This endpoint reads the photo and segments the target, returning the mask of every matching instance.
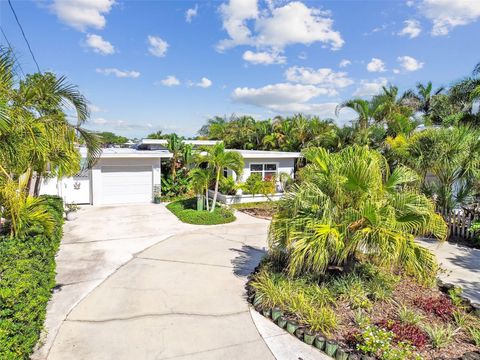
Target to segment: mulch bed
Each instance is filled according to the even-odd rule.
[[[270,220],[272,219],[274,213],[275,213],[274,209],[260,208],[244,208],[242,209],[238,209],[238,210],[251,216],[263,219]]]
[[[410,279],[404,278],[397,285],[393,295],[394,302],[390,301],[374,303],[373,309],[369,315],[373,323],[384,328],[388,328],[388,323],[399,325],[397,310],[398,306],[395,303],[406,305],[409,309],[413,309],[423,316],[422,322],[428,324],[445,324],[448,322],[455,326],[450,313],[447,308],[446,313],[441,316],[431,311],[425,311],[425,304],[426,299],[438,299],[443,302],[451,304],[447,296],[437,289],[426,288],[419,285]],[[417,352],[425,359],[457,359],[466,353],[471,352],[479,352],[480,348],[469,342],[469,339],[464,329],[461,328],[451,343],[443,348],[435,349],[427,341],[425,345],[417,348]],[[354,348],[354,344],[351,343],[352,335],[358,327],[354,321],[355,315],[355,311],[350,308],[347,302],[338,300],[336,312],[340,319],[341,326],[331,335],[331,338],[342,344],[344,348]],[[404,329],[409,332],[412,329]]]

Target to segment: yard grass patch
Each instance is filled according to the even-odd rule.
[[[202,225],[213,225],[233,222],[236,218],[231,210],[218,206],[215,209],[213,213],[205,210],[201,211],[196,210],[196,198],[188,198],[190,199],[177,200],[167,205],[167,208],[183,222],[191,224]]]

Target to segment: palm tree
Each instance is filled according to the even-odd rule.
[[[3,166],[9,168],[9,172],[18,176],[28,171],[31,176],[36,172],[36,182],[29,181],[26,190],[38,196],[40,180],[49,167],[51,176],[70,176],[75,174],[79,169],[80,160],[77,145],[81,143],[86,144],[88,151],[88,165],[92,166],[100,152],[100,139],[94,134],[86,130],[82,126],[88,118],[88,103],[83,95],[78,91],[77,87],[68,83],[65,77],[57,77],[51,73],[33,74],[18,82],[18,87],[15,78],[15,65],[12,54],[7,51],[0,51],[0,77],[2,81],[0,91],[2,107],[2,128],[0,134],[0,159]],[[70,122],[65,113],[66,108],[74,109],[76,116],[76,123]],[[9,117],[10,122],[6,121]]]
[[[392,147],[397,159],[402,163],[417,171],[421,178],[425,192],[434,197],[441,212],[446,215],[456,206],[463,205],[474,196],[475,186],[480,180],[480,130],[469,127],[453,127],[451,128],[429,129],[412,135],[407,141],[402,144]]]
[[[426,85],[419,83],[416,86],[416,92],[410,90],[405,93],[403,97],[404,101],[409,103],[414,106],[415,110],[421,112],[426,120],[430,120],[434,109],[434,99],[446,89],[444,87],[440,87],[435,90],[433,89],[433,85],[430,80]]]
[[[322,148],[309,148],[302,152],[309,164],[300,171],[301,183],[294,185],[292,190],[279,203],[278,211],[271,224],[270,241],[274,253],[288,257],[287,269],[291,275],[307,274],[322,275],[329,266],[342,266],[347,272],[358,262],[369,262],[392,268],[398,267],[426,282],[434,279],[437,267],[434,257],[429,251],[414,242],[414,237],[426,234],[433,234],[443,240],[446,236],[447,226],[441,217],[435,213],[435,205],[431,200],[412,189],[417,179],[416,174],[405,167],[398,167],[391,173],[384,157],[377,151],[355,145],[344,149],[337,153],[330,153]]]
[[[225,151],[225,147],[223,143],[218,143],[208,149],[205,160],[208,164],[210,168],[214,173],[215,179],[215,184],[214,195],[210,211],[213,212],[215,208],[218,194],[218,188],[221,175],[224,169],[229,169],[234,171],[237,175],[237,176],[241,175],[243,169],[244,163],[243,157],[238,152],[230,151]]]
[[[338,116],[341,110],[345,108],[348,108],[352,110],[357,113],[357,121],[360,130],[364,130],[368,128],[371,123],[373,122],[376,111],[376,109],[373,104],[366,100],[357,98],[358,99],[354,99],[348,100],[338,105],[335,111],[336,116]]]
[[[213,175],[210,169],[195,168],[190,171],[189,176],[193,189],[197,195],[198,199],[197,204],[197,210],[203,210],[203,204],[206,203],[206,210],[209,211],[208,190],[209,186],[213,178]]]
[[[170,164],[170,175],[173,181],[175,180],[176,174],[176,170],[179,162],[184,155],[184,146],[183,139],[178,136],[178,135],[174,133],[168,136],[168,143],[167,147],[170,152],[172,156]]]

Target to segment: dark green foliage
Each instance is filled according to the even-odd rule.
[[[213,225],[227,223],[234,221],[236,219],[232,211],[226,208],[218,207],[212,212],[204,210],[199,211],[196,207],[196,198],[190,198],[188,199],[175,201],[167,205],[167,208],[183,222],[192,224],[205,225]]]
[[[128,138],[127,138],[123,136],[117,135],[111,132],[101,132],[97,134],[100,136],[101,140],[102,146],[116,145],[120,145],[125,143],[128,142]]]
[[[63,214],[63,208],[62,199],[55,197],[45,197],[49,208],[56,221],[55,229],[52,236],[46,236],[42,227],[38,226],[33,226],[28,235],[23,238],[0,238],[0,359],[28,359],[39,337],[45,319],[46,307],[51,295],[52,290],[55,285],[55,256],[62,236]]]
[[[182,169],[176,173],[176,177],[172,179],[172,176],[162,177],[161,182],[161,188],[162,194],[161,196],[163,200],[167,200],[183,196],[189,192],[191,186],[189,181],[187,172]]]

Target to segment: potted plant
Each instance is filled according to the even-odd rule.
[[[69,221],[75,220],[76,219],[78,215],[75,213],[78,211],[79,207],[78,205],[74,203],[69,203],[71,204],[66,204],[66,219]]]
[[[156,204],[160,204],[161,202],[161,196],[160,191],[155,191],[154,193],[153,202]]]

